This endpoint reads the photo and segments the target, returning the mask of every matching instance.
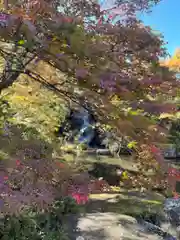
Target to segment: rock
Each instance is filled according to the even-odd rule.
[[[172,225],[176,226],[180,226],[180,207],[176,207],[176,208],[171,209],[168,214],[169,214],[169,219],[172,224]]]
[[[175,232],[178,237],[180,230],[179,232],[180,226],[180,199],[168,198],[167,200],[166,198],[164,205],[164,209],[167,215],[167,222],[169,222],[169,229],[173,231],[173,233]]]
[[[173,198],[167,198],[164,203],[164,208],[166,212],[167,212],[175,208],[180,207],[180,198],[177,199]]]
[[[131,216],[119,214],[109,212],[103,213],[101,213],[97,212],[99,213],[95,213],[87,214],[87,215],[80,218],[78,222],[78,227],[79,231],[76,240],[78,236],[80,236],[84,238],[84,240],[110,240],[108,239],[115,240],[123,239],[140,240],[158,240],[162,239],[161,237],[156,234],[152,232],[146,232],[146,230],[142,231],[142,226],[140,230],[140,227],[135,218],[131,217]]]

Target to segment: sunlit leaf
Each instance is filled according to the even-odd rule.
[[[131,141],[133,142],[128,143],[127,147],[131,149],[136,147],[137,146],[137,142],[135,141]]]
[[[18,43],[20,45],[24,45],[25,43],[25,41],[23,40],[19,40]]]

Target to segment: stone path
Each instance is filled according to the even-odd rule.
[[[142,229],[140,227],[137,223],[135,219],[131,217],[126,215],[122,215],[114,213],[110,213],[105,212],[107,213],[96,213],[88,214],[84,217],[82,217],[79,219],[77,227],[79,228],[79,232],[76,237],[76,240],[158,240],[162,239],[161,237],[155,234],[143,233]]]
[[[137,223],[136,219],[128,215],[119,213],[115,211],[111,211],[112,209],[105,208],[111,203],[115,202],[115,198],[111,198],[111,200],[106,201],[106,207],[103,206],[103,201],[98,203],[92,201],[90,205],[90,209],[87,208],[86,213],[78,218],[77,223],[75,219],[74,227],[76,227],[76,231],[71,233],[70,240],[159,240],[164,239],[153,232],[147,232],[143,226]],[[137,205],[134,203],[133,207],[137,209]],[[72,217],[68,220],[72,223]],[[71,224],[71,230],[73,227]],[[129,208],[132,208],[130,205]],[[119,205],[118,208],[119,210]]]

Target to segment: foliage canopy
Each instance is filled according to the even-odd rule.
[[[163,47],[163,40],[161,35],[154,34],[150,27],[146,27],[136,17],[136,13],[141,10],[146,10],[158,1],[117,1],[113,8],[102,12],[99,5],[92,1],[67,1],[59,4],[55,1],[47,2],[42,0],[29,2],[21,1],[15,3],[9,1],[2,14],[7,14],[6,26],[0,29],[1,40],[12,44],[12,49],[9,54],[1,48],[1,56],[7,60],[1,77],[0,90],[5,89],[15,81],[20,74],[26,74],[50,89],[70,99],[75,101],[79,98],[79,94],[75,90],[76,88],[80,89],[85,101],[88,101],[92,105],[100,120],[106,123],[108,122],[116,128],[119,134],[124,134],[136,138],[140,141],[152,141],[153,136],[158,134],[154,133],[154,122],[150,120],[147,114],[158,114],[162,112],[172,112],[176,108],[170,104],[167,104],[166,93],[167,91],[174,96],[176,93],[176,88],[178,84],[173,74],[159,64],[159,57],[166,57],[166,51]],[[48,79],[35,71],[33,65],[38,65],[39,58],[40,59],[64,73],[66,77],[63,83],[58,76],[56,80],[52,79]],[[113,101],[115,98],[119,100],[115,105]]]
[[[18,110],[15,122],[21,122],[24,117],[18,117],[22,114],[26,115],[26,126],[42,126],[39,131],[44,135],[48,136],[44,126],[52,120],[52,129],[57,123],[57,118],[61,111],[59,107],[60,101],[54,93],[68,101],[78,102],[81,98],[81,103],[89,102],[101,122],[113,126],[117,135],[126,135],[132,140],[131,145],[137,141],[141,152],[139,159],[143,159],[144,169],[152,168],[149,161],[154,165],[152,155],[146,153],[150,148],[146,147],[154,142],[166,141],[166,132],[157,125],[157,120],[161,113],[175,113],[176,105],[169,102],[169,98],[175,98],[179,84],[174,73],[159,63],[159,59],[167,56],[162,35],[153,32],[149,26],[145,26],[136,16],[139,11],[148,11],[159,0],[117,0],[111,9],[102,10],[95,1],[87,0],[48,1],[42,0],[17,1],[7,0],[3,4],[3,9],[0,15],[0,53],[2,61],[2,71],[0,81],[0,90],[2,95],[11,86],[10,93],[7,98]],[[28,114],[36,116],[41,109],[42,103],[48,114],[41,119],[40,114],[35,121],[28,121]],[[24,82],[19,84],[18,80],[20,76],[26,76],[34,82],[29,85]],[[47,92],[44,87],[52,91],[52,95]],[[38,95],[38,99],[33,95],[36,91]],[[31,92],[30,87],[34,88],[32,97]],[[33,108],[38,103],[38,110]],[[23,105],[23,113],[19,112]],[[56,107],[56,111],[51,110]],[[40,92],[40,86],[43,87]],[[21,105],[19,100],[23,101]]]

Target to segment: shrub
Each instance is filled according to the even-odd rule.
[[[0,238],[3,240],[12,240],[14,239],[23,240],[32,238],[34,240],[55,240],[57,239],[68,240],[68,234],[66,230],[66,216],[79,212],[80,209],[75,200],[71,197],[72,191],[78,191],[78,187],[82,184],[86,185],[87,179],[83,174],[77,174],[67,163],[44,159],[26,160],[23,161],[11,159],[9,163],[5,162],[1,162],[1,174],[0,172],[1,180],[0,187],[1,207],[0,232]]]
[[[88,182],[89,180],[86,174],[79,174],[71,167],[66,163],[53,160],[41,159],[23,160],[12,159],[8,162],[1,163],[1,182],[0,187],[1,191],[0,195],[2,202],[1,206],[1,210],[4,214],[8,214],[12,215],[14,214],[18,215],[28,207],[36,207],[40,210],[49,208],[56,198],[58,198],[71,195],[77,191],[82,188],[84,191],[88,189]],[[88,195],[88,192],[85,194]]]
[[[13,239],[23,240],[32,238],[34,240],[60,240],[58,239],[64,240],[68,240],[68,234],[65,229],[64,222],[63,220],[68,213],[74,213],[78,212],[78,208],[74,200],[69,198],[62,199],[56,200],[48,211],[39,211],[35,209],[28,210],[18,216],[12,215],[5,215],[0,221],[0,236],[2,240],[15,240]]]

